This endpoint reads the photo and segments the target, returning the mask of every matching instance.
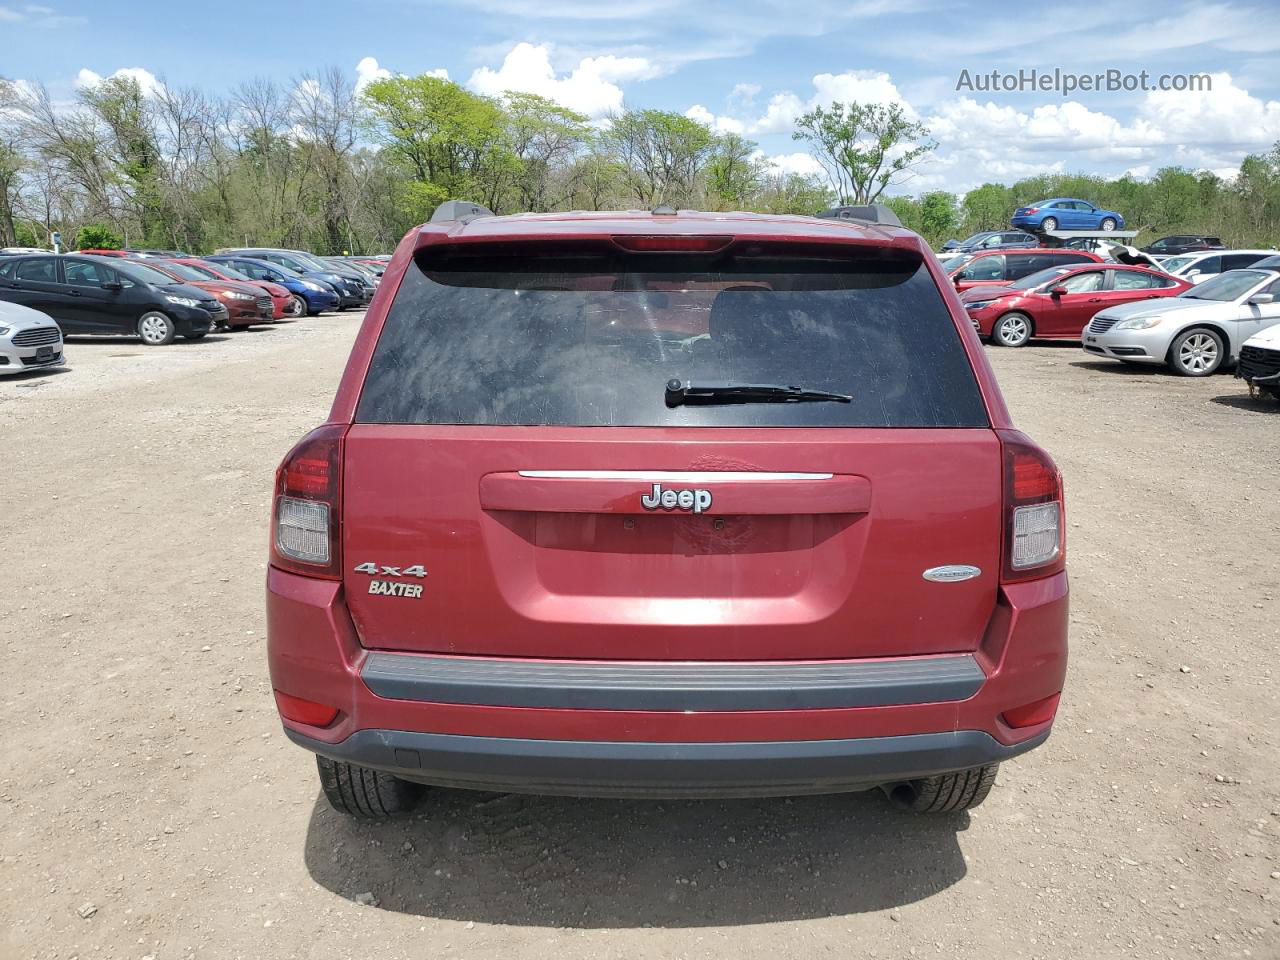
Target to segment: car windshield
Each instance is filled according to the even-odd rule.
[[[334,265],[326,262],[316,257],[300,253],[290,253],[289,257],[293,260],[314,270],[325,271],[331,271]]]
[[[1186,256],[1176,256],[1167,258],[1162,261],[1162,267],[1166,272],[1175,273],[1179,271],[1191,263],[1198,258]]]
[[[150,284],[164,286],[172,285],[179,281],[169,274],[136,261],[117,261],[112,265],[117,267],[123,274],[133,280]]]
[[[962,241],[961,245],[968,245],[976,243],[993,235],[992,232],[981,232],[970,236],[963,241]]]
[[[1008,285],[1010,289],[1028,290],[1034,289],[1078,268],[1074,266],[1058,266],[1040,270]]]
[[[574,252],[564,254],[430,253],[409,266],[382,330],[359,403],[358,422],[380,423],[563,426],[734,427],[979,427],[989,423],[960,337],[932,275],[918,257],[859,259],[847,254],[810,260],[791,256],[666,256]],[[664,391],[671,380],[698,385],[781,385],[848,395],[850,402],[794,403],[667,404]]]
[[[973,254],[959,254],[941,258],[940,263],[944,270],[949,273],[960,268],[973,259]]]
[[[251,281],[252,279],[247,275],[225,264],[219,263],[216,268],[216,274],[219,279],[225,279],[241,281]]]
[[[175,274],[182,279],[197,282],[205,282],[219,279],[210,272],[185,264],[167,261],[158,266],[167,272]]]
[[[1233,270],[1220,274],[1185,292],[1179,296],[1189,299],[1197,299],[1227,302],[1236,300],[1272,274],[1256,270]]]

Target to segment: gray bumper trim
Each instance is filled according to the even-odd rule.
[[[960,701],[977,693],[986,677],[972,655],[834,663],[624,662],[558,662],[370,653],[360,674],[371,691],[380,697],[425,702],[558,709],[664,711],[764,711],[845,708]]]
[[[1040,745],[1048,736],[1048,731],[1015,746],[1004,746],[984,732],[968,730],[899,736],[817,741],[694,743],[559,741],[462,736],[372,729],[358,731],[337,745],[318,741],[286,728],[286,734],[296,743],[323,756],[389,772],[402,778],[433,785],[505,792],[591,796],[661,797],[716,797],[790,795],[852,791],[1007,760]]]

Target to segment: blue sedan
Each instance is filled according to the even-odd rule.
[[[1125,224],[1124,218],[1117,212],[1102,209],[1086,201],[1072,198],[1056,198],[1042,201],[1016,210],[1010,222],[1012,226],[1024,229],[1050,231],[1065,230],[1112,231],[1123,228]]]
[[[229,266],[247,275],[252,279],[277,283],[287,288],[300,302],[304,312],[312,317],[324,310],[337,310],[341,304],[339,294],[325,281],[315,278],[304,277],[283,266],[256,258],[222,255],[215,255],[204,258],[210,262]]]

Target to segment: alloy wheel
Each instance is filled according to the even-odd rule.
[[[1192,374],[1203,374],[1211,371],[1217,366],[1219,357],[1219,343],[1211,334],[1196,332],[1184,339],[1178,349],[1178,362],[1183,369]]]
[[[1018,314],[1010,314],[1000,319],[997,323],[995,330],[996,339],[1004,346],[1021,346],[1030,338],[1030,328],[1026,318]]]

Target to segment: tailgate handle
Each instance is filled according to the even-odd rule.
[[[871,509],[871,483],[866,477],[854,475],[745,472],[563,471],[492,472],[480,478],[480,507],[490,511],[627,514],[790,515],[839,514],[864,514]],[[662,507],[662,494],[670,491],[676,495],[677,506]]]

